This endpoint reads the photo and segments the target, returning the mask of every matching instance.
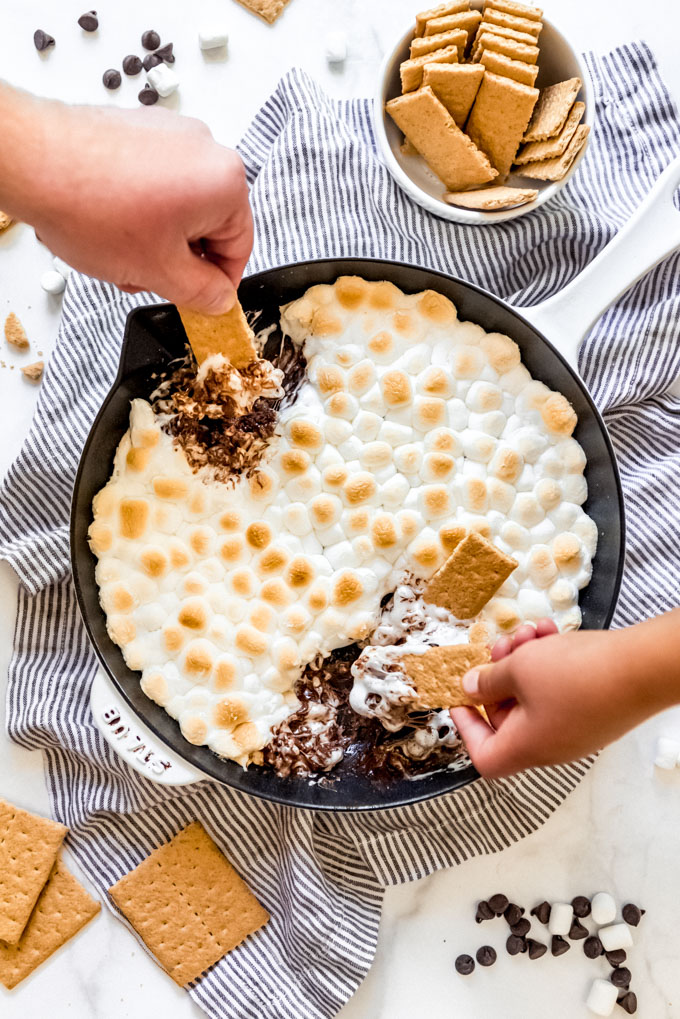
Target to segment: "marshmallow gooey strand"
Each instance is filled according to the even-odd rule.
[[[443,619],[464,643],[472,622],[484,624],[487,641],[543,616],[552,616],[562,631],[580,626],[578,592],[590,579],[598,529],[581,507],[587,495],[584,452],[571,435],[577,419],[564,397],[531,378],[512,339],[457,320],[455,305],[438,293],[404,294],[391,284],[344,277],[332,285],[316,286],[282,310],[282,329],[304,351],[308,374],[294,401],[280,410],[276,430],[257,469],[223,484],[208,470],[192,471],[183,451],[145,400],[133,401],[129,429],[117,450],[111,480],[94,500],[90,541],[97,559],[97,579],[111,637],[122,649],[128,667],[140,671],[143,691],[176,718],[186,739],[246,765],[256,760],[277,725],[298,707],[294,686],[307,665],[345,645],[368,640],[382,619],[381,600],[405,583],[424,586],[449,559],[454,534],[477,532],[518,565],[474,620]]]

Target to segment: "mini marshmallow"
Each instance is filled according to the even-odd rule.
[[[565,936],[569,933],[573,919],[573,905],[565,903],[558,902],[552,904],[548,928],[549,933],[553,936]]]
[[[657,740],[656,751],[656,756],[654,762],[655,766],[664,770],[674,770],[680,759],[680,741],[666,737],[661,737]]]
[[[48,270],[40,277],[40,286],[48,293],[54,295],[60,294],[65,290],[66,281],[64,277],[61,273],[54,270]]]
[[[592,898],[592,914],[593,922],[598,925],[604,925],[611,924],[616,916],[616,904],[613,898],[609,893],[603,892],[599,892]]]
[[[175,72],[166,63],[160,63],[147,71],[147,79],[149,83],[158,93],[162,97],[168,97],[178,89],[180,81]]]
[[[630,928],[626,923],[618,923],[603,927],[598,932],[598,936],[606,952],[610,952],[622,949],[630,948],[633,944],[633,940]]]
[[[199,45],[201,50],[211,50],[227,46],[229,37],[227,32],[223,26],[209,25],[201,27],[198,34]]]
[[[72,269],[64,260],[57,256],[53,256],[53,266],[55,270],[67,280],[71,276]]]
[[[616,986],[609,981],[597,977],[593,982],[586,1001],[587,1008],[596,1015],[601,1016],[610,1016],[617,1002],[618,990]]]
[[[344,32],[338,30],[327,33],[325,40],[325,53],[327,61],[332,64],[339,64],[344,62],[347,56],[347,38]]]

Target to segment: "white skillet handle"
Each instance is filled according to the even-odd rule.
[[[619,232],[578,277],[557,294],[538,305],[519,309],[530,322],[551,341],[576,370],[579,346],[594,323],[621,295],[657,264],[680,246],[680,213],[673,204],[673,196],[680,184],[680,157],[677,157],[663,172],[639,207]]]

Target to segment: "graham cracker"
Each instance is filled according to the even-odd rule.
[[[161,965],[178,985],[184,986],[194,980],[268,921],[269,916],[199,822],[194,822],[180,832],[169,842],[154,851],[134,870],[118,881],[109,891],[113,901],[130,922]]]
[[[523,140],[527,142],[544,141],[557,135],[563,128],[572,107],[582,86],[581,78],[575,77],[547,87],[540,90],[540,95]]]
[[[459,128],[463,128],[484,76],[484,67],[478,64],[455,64],[453,65],[426,65],[423,80],[424,85],[429,86],[454,119]]]
[[[459,193],[446,192],[443,199],[448,203],[460,207],[478,210],[491,211],[498,211],[526,204],[534,200],[538,194],[538,189],[522,189],[499,185],[484,189]]]
[[[498,25],[531,35],[537,40],[542,30],[542,22],[523,18],[518,18],[489,7],[484,11],[484,20],[494,25]]]
[[[485,32],[526,44],[532,46],[536,44],[534,37],[526,33],[516,31],[499,25],[494,25],[484,20],[480,23],[473,46],[473,52],[476,52],[479,40]]]
[[[533,87],[539,70],[538,65],[533,65],[511,59],[491,49],[483,49],[478,62],[491,72],[529,86]]]
[[[470,4],[469,0],[451,0],[451,2],[444,3],[434,8],[421,12],[416,15],[415,37],[420,37],[424,35],[426,25],[428,21],[452,14],[459,13],[470,10]]]
[[[565,152],[579,125],[585,111],[585,104],[581,102],[575,102],[560,133],[553,138],[540,142],[532,142],[522,145],[515,159],[516,165],[522,165],[543,160],[557,158]]]
[[[247,321],[240,304],[237,300],[232,309],[225,314],[216,316],[207,316],[186,308],[178,308],[179,313],[193,351],[199,365],[209,357],[215,354],[223,354],[235,368],[243,368],[257,358],[254,334]]]
[[[565,152],[559,157],[526,164],[519,168],[517,172],[523,176],[538,180],[551,181],[559,181],[566,175],[584,146],[590,131],[590,127],[581,125],[576,130]]]
[[[11,945],[0,944],[0,983],[11,990],[58,949],[67,942],[100,911],[100,905],[65,867],[58,858],[52,868],[48,879],[31,914],[29,921],[18,943]],[[50,1013],[46,1002],[45,1015]]]
[[[539,95],[539,90],[515,81],[486,71],[470,115],[466,129],[473,142],[483,151],[501,176],[507,176]],[[453,191],[462,189],[448,188]]]
[[[20,350],[27,350],[30,345],[27,335],[22,324],[14,312],[10,312],[5,320],[4,329],[5,337],[8,344]]]
[[[444,709],[473,704],[462,687],[462,678],[472,668],[486,664],[491,660],[489,648],[480,644],[463,644],[461,645],[432,647],[421,655],[405,655],[401,660],[402,668],[415,687],[417,699],[413,707],[419,709]]]
[[[532,46],[488,32],[480,36],[477,42],[473,59],[478,60],[479,56],[483,50],[490,49],[502,54],[514,60],[521,61],[531,65],[536,65],[540,50],[536,46]]]
[[[425,600],[447,609],[458,619],[470,619],[477,615],[498,590],[517,566],[517,562],[476,532],[470,532],[456,547],[444,564],[428,583],[424,591]]]
[[[0,211],[0,233],[7,229],[13,222],[13,218],[4,212]]]
[[[386,108],[399,127],[443,182],[448,190],[457,191],[479,186],[495,178],[497,174],[486,157],[460,129],[449,112],[439,100],[428,85],[416,91],[394,99],[386,104]]]
[[[543,10],[534,6],[517,2],[514,0],[486,0],[484,7],[485,12],[488,8],[515,16],[531,20],[542,21],[543,17]]]
[[[454,44],[458,50],[458,60],[462,61],[468,37],[467,32],[461,28],[433,35],[415,38],[411,44],[410,51],[410,58],[414,58]]]
[[[42,377],[44,369],[44,361],[40,360],[28,365],[21,367],[21,371],[24,376],[30,380],[38,383]]]
[[[400,75],[403,95],[421,88],[425,63],[458,63],[458,48],[454,45],[437,50],[403,62],[400,66]]]
[[[280,16],[290,0],[238,0],[239,3],[271,24]]]
[[[67,830],[65,826],[55,821],[38,816],[0,800],[0,940],[12,946],[18,942],[39,896],[48,878]]]
[[[461,29],[467,32],[467,50],[470,47],[482,18],[481,14],[477,11],[468,11],[434,19],[427,22],[424,33],[426,37],[457,29]]]

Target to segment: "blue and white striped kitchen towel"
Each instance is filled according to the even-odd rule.
[[[80,620],[69,575],[68,542],[69,498],[79,455],[92,420],[115,375],[126,314],[150,297],[123,295],[111,287],[74,274],[67,289],[57,346],[47,370],[31,432],[1,491],[0,550],[21,577],[17,627],[8,688],[9,735],[26,748],[43,748],[54,814],[70,827],[69,845],[101,893],[190,820],[200,819],[270,911],[271,924],[220,962],[189,991],[210,1016],[227,1019],[315,1019],[332,1016],[355,990],[370,966],[375,949],[383,888],[508,846],[540,826],[585,774],[586,764],[535,771],[513,779],[479,783],[453,795],[405,809],[359,816],[314,814],[261,802],[205,781],[177,792],[153,785],[130,771],[98,736],[88,706],[88,691],[97,665]],[[518,303],[533,303],[563,287],[607,242],[627,219],[680,145],[678,118],[647,47],[637,44],[588,61],[597,100],[597,124],[587,157],[573,180],[552,203],[528,217],[482,229],[449,224],[413,205],[396,187],[375,153],[368,101],[333,102],[303,73],[287,74],[240,145],[252,187],[257,239],[250,272],[285,262],[329,255],[379,256],[417,263],[458,274]],[[672,388],[680,373],[680,255],[654,270],[603,317],[582,349],[583,374],[606,418],[620,459],[629,523],[628,561],[615,625],[629,624],[679,603],[680,546],[672,523],[680,518],[680,390]]]

